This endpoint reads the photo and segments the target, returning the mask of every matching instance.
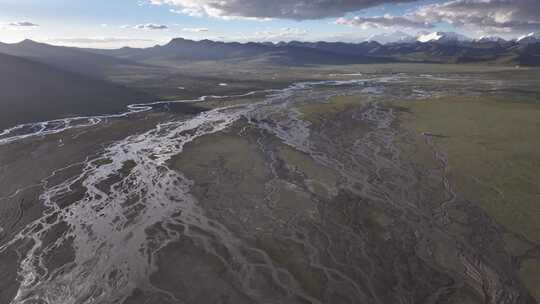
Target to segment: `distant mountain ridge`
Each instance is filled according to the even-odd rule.
[[[492,37],[474,40],[455,33],[435,32],[422,35],[416,39],[404,36],[402,42],[380,43],[371,39],[360,43],[330,42],[306,42],[296,41],[273,43],[255,43],[219,42],[207,40],[195,41],[180,38],[176,39],[165,45],[142,49],[125,48],[114,50],[87,50],[87,51],[132,61],[151,63],[184,60],[194,61],[201,60],[226,60],[255,61],[279,64],[297,65],[308,64],[340,64],[391,62],[467,63],[472,62],[491,62],[496,63],[540,66],[540,56],[531,37],[521,41],[508,41]]]
[[[394,32],[387,32],[379,34],[373,35],[363,41],[374,41],[382,44],[397,43],[411,43],[416,41],[424,43],[431,42],[439,42],[443,43],[462,42],[471,41],[475,40],[464,35],[453,32],[421,32],[415,35],[413,35],[400,31]],[[484,36],[479,39],[485,40],[494,36]],[[495,39],[495,41],[501,39]]]
[[[387,59],[377,58],[356,52],[347,54],[326,48],[315,48],[303,42],[294,41],[274,44],[250,42],[246,43],[213,41],[207,40],[196,41],[180,38],[175,38],[165,45],[152,47],[144,49],[124,48],[113,50],[100,50],[92,49],[88,51],[103,55],[111,56],[132,61],[152,63],[175,60],[179,61],[232,60],[242,59],[249,60],[268,61],[268,63],[285,64],[334,64],[387,62]]]
[[[540,54],[536,45],[540,43],[537,33],[532,33],[517,40],[507,41],[497,37],[484,37],[474,40],[455,33],[436,32],[423,34],[416,38],[397,31],[395,35],[388,35],[383,38],[391,38],[387,44],[375,41],[376,36],[359,43],[333,42],[306,42],[296,41],[273,43],[255,43],[222,42],[207,40],[196,41],[180,38],[173,39],[169,43],[148,48],[123,48],[110,50],[98,49],[86,49],[54,46],[27,40],[17,44],[0,44],[0,52],[26,58],[44,63],[54,67],[81,74],[101,78],[116,67],[155,65],[166,66],[171,62],[192,61],[234,61],[286,65],[333,64],[351,64],[397,62],[467,63],[472,62],[491,62],[499,64],[510,64],[540,66]],[[389,42],[396,38],[402,40],[398,42]]]

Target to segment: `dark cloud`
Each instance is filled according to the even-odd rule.
[[[206,15],[215,17],[232,18],[279,18],[300,20],[309,19],[319,19],[329,17],[340,17],[347,13],[361,10],[367,8],[383,4],[393,4],[418,1],[416,0],[302,0],[298,1],[292,0],[150,0],[150,3],[156,5],[169,5],[175,7],[177,12],[193,15]]]
[[[161,30],[168,29],[168,27],[167,25],[163,25],[157,24],[150,23],[146,24],[141,24],[134,26],[135,29],[139,29],[156,30]]]

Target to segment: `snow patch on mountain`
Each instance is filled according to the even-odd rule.
[[[426,33],[422,34],[417,37],[417,41],[424,43],[429,42],[453,42],[460,41],[458,42],[466,41],[470,41],[471,39],[463,35],[457,33],[451,32],[433,32],[429,33]]]
[[[522,36],[517,39],[518,42],[523,43],[533,43],[540,42],[540,33],[536,32],[532,32],[530,33]]]

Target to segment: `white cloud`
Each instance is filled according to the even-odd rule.
[[[207,28],[182,28],[182,31],[187,32],[198,33],[205,32],[209,32],[209,29]]]
[[[228,39],[223,39],[225,40],[247,42],[255,41],[264,42],[276,42],[283,41],[300,40],[304,40],[308,35],[308,31],[303,29],[295,28],[282,28],[278,29],[262,29],[248,34],[244,33],[239,35],[232,35],[235,37],[228,37]]]
[[[375,28],[382,28],[386,29],[391,28],[403,28],[424,29],[434,28],[433,24],[428,22],[411,18],[398,16],[385,15],[380,17],[365,17],[341,18],[337,19],[335,23],[341,25],[356,26],[360,27],[364,29]]]
[[[480,30],[484,32],[523,32],[540,30],[540,0],[453,0],[440,4],[435,4],[423,6],[409,15],[413,18],[431,23],[438,22],[447,22],[457,27],[475,30]]]
[[[418,0],[311,0],[148,0],[151,5],[168,5],[174,8],[172,12],[194,16],[207,16],[231,19],[232,18],[257,18],[261,19],[276,18],[293,19],[298,20],[313,19],[317,19],[329,17],[340,17],[347,13],[352,12],[386,3],[396,3],[413,2]]]
[[[459,29],[463,29],[479,33],[522,33],[532,31],[540,31],[540,0],[448,0],[442,3],[425,5],[408,12],[402,16],[363,17],[345,18],[339,18],[335,23],[352,26],[358,26],[364,29],[373,28],[379,28],[386,29],[390,28],[429,29],[442,22],[448,23]]]

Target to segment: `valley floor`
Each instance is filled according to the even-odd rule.
[[[0,274],[0,303],[427,303],[536,303],[540,295],[539,191],[540,153],[536,138],[540,131],[540,79],[536,70],[419,65],[376,65],[316,68],[290,71],[309,79],[282,89],[270,89],[243,96],[204,99],[188,108],[167,102],[131,115],[68,123],[61,128],[24,128],[0,135]]]

